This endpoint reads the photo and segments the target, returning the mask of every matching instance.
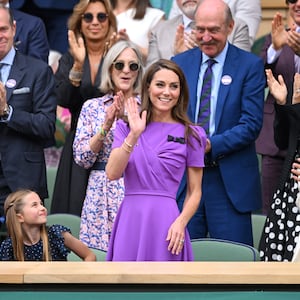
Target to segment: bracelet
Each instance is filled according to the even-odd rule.
[[[103,141],[106,136],[108,132],[107,130],[104,130],[103,126],[101,126],[98,131],[98,133],[99,133],[101,137],[97,139],[100,141]]]
[[[70,79],[71,84],[76,87],[79,87],[80,85],[80,81],[74,81]]]
[[[101,126],[99,130],[100,136],[101,134],[104,138],[108,133],[108,131],[103,128],[103,126]]]
[[[124,142],[121,146],[122,149],[126,152],[130,154],[130,153],[133,151],[128,149],[124,146]]]
[[[81,71],[76,71],[72,68],[69,73],[69,80],[76,82],[80,82],[82,78],[83,72]]]
[[[133,145],[129,144],[126,139],[125,137],[124,142],[126,145],[127,146],[130,148],[133,148]]]

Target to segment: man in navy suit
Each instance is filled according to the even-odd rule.
[[[73,10],[73,8],[80,0],[35,0],[31,1],[25,0],[13,0],[11,4],[12,8],[18,9],[33,15],[40,17],[44,22],[46,26],[47,34],[50,47],[51,50],[55,50],[62,54],[68,50],[67,25],[68,18]]]
[[[16,32],[14,40],[16,49],[22,53],[34,57],[41,59],[47,63],[48,63],[49,47],[45,25],[41,19],[37,17],[20,11],[15,9],[11,8],[14,18],[16,22]],[[9,3],[13,0],[0,0],[0,3],[9,8]]]
[[[212,68],[213,74],[209,128],[206,149],[206,164],[203,177],[201,202],[198,210],[188,226],[191,238],[202,238],[207,236],[235,241],[252,245],[251,212],[260,208],[261,202],[261,192],[258,162],[255,149],[255,141],[260,131],[262,125],[265,79],[263,61],[255,55],[240,49],[230,44],[227,39],[233,28],[234,22],[228,5],[223,0],[202,0],[198,5],[195,16],[195,23],[196,37],[199,43],[199,48],[191,49],[172,58],[184,71],[189,87],[189,116],[193,122],[198,123],[200,101],[199,96],[201,90],[203,74],[207,66],[207,61],[210,57],[216,61]],[[177,195],[179,202],[183,200],[186,190],[184,178]]]
[[[14,38],[16,30],[16,25],[10,10],[0,3],[0,73],[1,77],[0,88],[0,216],[3,216],[3,203],[8,194],[21,188],[28,188],[37,192],[42,200],[48,196],[46,178],[46,168],[43,148],[54,143],[55,124],[56,116],[56,100],[54,92],[54,78],[50,66],[41,60],[26,56],[15,50],[14,46]]]

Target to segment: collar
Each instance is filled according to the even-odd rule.
[[[9,65],[11,66],[13,63],[16,52],[15,48],[13,47],[12,47],[5,57],[0,61],[0,62],[4,64]]]
[[[228,50],[228,46],[229,44],[227,41],[226,44],[224,48],[220,54],[213,58],[218,63],[221,65],[225,65],[224,64],[226,58],[226,55]],[[205,63],[211,58],[206,55],[206,54],[202,52],[202,61],[201,65],[205,64]]]
[[[191,22],[193,22],[193,20],[192,20],[186,16],[187,15],[182,14],[183,20],[184,29],[186,30]]]

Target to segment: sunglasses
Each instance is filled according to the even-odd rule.
[[[91,13],[86,13],[82,15],[82,19],[87,23],[91,23],[93,21],[94,17],[95,16]],[[101,23],[105,22],[107,20],[108,16],[108,14],[101,12],[99,13],[98,13],[96,17],[97,17],[97,20]]]
[[[115,61],[117,62],[113,62],[114,68],[119,71],[123,70],[125,66],[125,63],[120,61]],[[138,63],[131,62],[130,64],[129,62],[129,67],[130,71],[137,71],[140,67]]]
[[[288,3],[294,4],[299,0],[287,0]]]

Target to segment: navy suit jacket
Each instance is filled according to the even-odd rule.
[[[219,169],[222,176],[227,194],[235,208],[241,212],[245,212],[257,209],[261,207],[261,197],[260,178],[257,158],[255,148],[255,141],[262,126],[265,79],[264,68],[262,59],[250,53],[229,44],[228,50],[222,73],[222,79],[225,75],[232,80],[228,85],[225,80],[220,83],[216,110],[215,123],[215,133],[210,138],[212,149],[211,155],[213,160],[219,162]],[[202,58],[202,53],[199,48],[195,48],[177,55],[172,58],[182,69],[186,77],[189,88],[189,101],[188,114],[192,121],[194,120],[197,97],[197,86]],[[178,192],[179,197],[183,197],[185,193],[185,185],[182,184]]]
[[[33,0],[34,4],[41,8],[59,9],[66,10],[73,10],[74,5],[78,3],[80,1],[78,0]],[[18,8],[20,8],[25,4],[26,0],[13,0],[13,2],[11,4],[12,7],[20,9]]]
[[[29,188],[35,190],[39,195],[43,199],[48,197],[46,178],[46,168],[44,154],[44,147],[54,140],[56,113],[56,98],[54,92],[54,77],[51,69],[47,64],[40,60],[22,54],[17,52],[6,83],[7,99],[8,104],[14,109],[10,120],[6,123],[0,122],[0,146],[2,169],[8,185],[12,191],[22,188]]]
[[[47,36],[45,25],[41,19],[35,16],[30,15],[14,9],[12,11],[16,24],[15,47],[23,54],[38,58],[48,63],[49,49],[48,41]]]

